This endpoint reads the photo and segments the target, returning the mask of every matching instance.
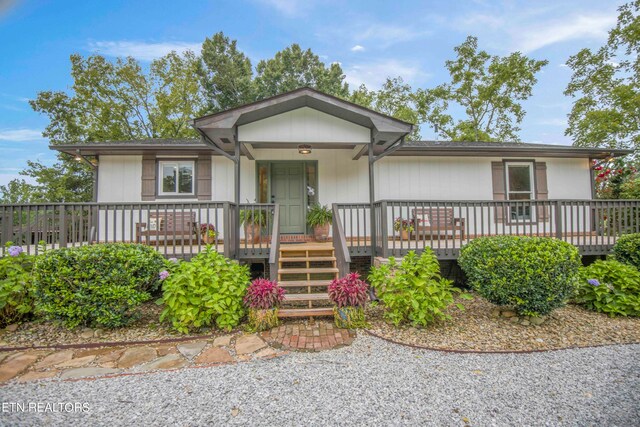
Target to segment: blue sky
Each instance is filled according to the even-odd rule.
[[[100,53],[110,57],[131,55],[145,63],[172,50],[199,50],[202,39],[219,31],[238,40],[239,47],[256,63],[295,42],[310,48],[327,63],[337,61],[341,64],[352,88],[362,83],[376,89],[387,76],[401,76],[415,88],[428,88],[448,80],[443,61],[454,57],[452,49],[470,35],[479,36],[480,47],[493,54],[504,55],[517,50],[537,59],[548,59],[550,63],[540,75],[532,97],[525,104],[527,115],[522,125],[521,138],[527,142],[571,144],[571,140],[563,135],[572,100],[563,95],[571,71],[564,65],[568,57],[584,47],[596,48],[604,42],[607,32],[614,24],[621,1],[591,0],[520,1],[514,0],[386,1],[286,0],[185,1],[72,1],[0,0],[0,179],[1,185],[16,177],[29,158],[52,164],[56,157],[40,134],[47,123],[46,118],[32,111],[27,102],[43,90],[67,90],[71,83],[69,75],[69,55]],[[425,126],[422,133],[425,139],[434,138],[432,131]]]

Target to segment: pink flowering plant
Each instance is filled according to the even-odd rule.
[[[364,310],[368,297],[369,285],[361,279],[359,273],[350,273],[343,277],[332,281],[328,289],[329,299],[335,304],[334,313],[335,322],[338,327],[351,329],[361,327],[366,327]]]
[[[394,230],[398,231],[405,230],[403,231],[413,232],[414,230],[414,221],[409,219],[404,219],[400,217],[399,217],[394,220]]]
[[[271,281],[263,278],[259,278],[252,281],[247,290],[244,300],[245,306],[249,308],[249,329],[257,331],[268,330],[278,325],[278,307],[283,300],[285,295],[285,290],[275,281]]]
[[[213,224],[201,224],[199,227],[201,235],[213,238],[217,236],[216,232],[215,227]]]

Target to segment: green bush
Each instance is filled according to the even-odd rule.
[[[412,251],[405,256],[399,264],[392,256],[388,263],[373,268],[368,278],[377,295],[384,306],[383,318],[397,326],[404,323],[409,323],[414,326],[425,326],[436,321],[449,318],[445,311],[454,301],[454,292],[460,291],[452,286],[452,281],[442,278],[440,274],[440,266],[434,253],[430,248],[426,248],[419,257]]]
[[[628,234],[620,236],[613,248],[613,252],[615,259],[623,263],[631,265],[640,270],[640,233],[635,233],[633,234]]]
[[[564,304],[575,290],[580,265],[580,257],[578,249],[566,242],[551,238],[508,236],[496,236],[490,237],[476,238],[462,248],[458,263],[467,276],[469,284],[482,296],[494,304],[513,307],[518,314],[530,316],[545,315]]]
[[[583,305],[588,309],[608,314],[613,317],[617,315],[628,316],[640,316],[640,272],[632,266],[613,260],[604,261],[598,260],[587,267],[581,268],[579,284],[576,295],[575,302]]]
[[[114,243],[115,244],[100,244],[46,251],[36,262],[34,267],[35,313],[42,314],[47,320],[59,320],[68,327],[74,327],[78,325],[97,325],[109,328],[113,328],[127,325],[139,317],[138,306],[151,298],[151,293],[159,287],[159,272],[164,269],[166,260],[151,247],[142,245]]]
[[[159,303],[166,305],[159,319],[171,321],[174,328],[181,332],[186,333],[191,329],[210,325],[214,322],[220,328],[228,330],[238,325],[245,313],[243,300],[250,278],[248,268],[226,258],[209,247],[188,262],[181,262],[174,265],[170,270],[170,274],[163,284],[163,295]]]
[[[4,328],[5,326],[23,320],[33,312],[33,298],[31,290],[32,286],[32,272],[33,262],[35,257],[25,254],[19,246],[13,246],[10,241],[6,246],[5,256],[0,258],[0,328]]]

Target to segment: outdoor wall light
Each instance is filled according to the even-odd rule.
[[[312,149],[310,145],[302,144],[303,145],[298,145],[298,150],[300,155],[301,154],[306,155],[311,153],[312,151]]]
[[[82,161],[82,158],[80,154],[80,150],[76,150],[76,154],[74,159],[79,162]]]

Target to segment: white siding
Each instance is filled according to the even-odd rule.
[[[360,126],[308,107],[304,107],[284,113],[238,127],[238,139],[243,142],[281,142],[304,143],[336,143],[340,142],[355,143],[368,143],[370,139],[370,129]]]
[[[98,182],[98,202],[136,202],[141,201],[142,155],[103,155],[99,157]]]
[[[547,163],[547,174],[549,195],[549,199],[592,199],[592,194],[591,189],[590,164],[588,159],[547,158],[549,159],[538,159]]]

